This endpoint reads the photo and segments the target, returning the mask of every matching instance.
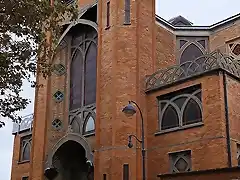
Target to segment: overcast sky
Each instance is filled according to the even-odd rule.
[[[194,25],[210,25],[217,22],[234,15],[239,13],[240,0],[194,0],[196,1],[190,0],[184,0],[180,1],[172,0],[156,0],[156,13],[160,16],[167,20],[173,17],[180,15],[184,16],[185,18],[194,23]],[[11,169],[13,142],[13,136],[11,135],[12,125],[11,123],[7,123],[7,127],[0,129],[0,144],[1,142],[0,151],[0,168],[1,180],[10,180]],[[34,90],[30,88],[28,84],[26,84],[23,94],[26,97],[31,97],[33,100],[34,94]],[[25,115],[29,114],[33,112],[33,102],[29,107],[20,114]]]

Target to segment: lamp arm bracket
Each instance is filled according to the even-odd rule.
[[[129,140],[130,142],[132,137],[133,137],[140,143],[142,143],[142,140],[138,139],[139,138],[135,135],[129,135]]]

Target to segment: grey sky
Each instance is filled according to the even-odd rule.
[[[194,0],[196,1],[190,0],[184,0],[180,1],[172,0],[156,0],[156,13],[160,16],[167,20],[171,18],[179,15],[183,16],[196,25],[210,25],[217,22],[227,18],[240,12],[239,10],[240,4],[240,0]],[[5,128],[0,129],[0,141],[1,145],[0,152],[0,172],[2,180],[10,180],[11,169],[13,142],[13,137],[11,134],[12,126],[9,122]],[[23,94],[26,97],[33,99],[34,95],[34,90],[28,86],[26,83]],[[21,112],[21,115],[25,115],[29,114],[33,112],[33,103],[31,103],[25,111]]]

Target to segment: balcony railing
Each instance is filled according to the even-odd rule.
[[[192,61],[188,61],[184,63],[159,70],[153,74],[147,77],[146,82],[146,92],[163,87],[163,86],[170,85],[176,82],[180,81],[196,76],[209,72],[214,70],[221,69],[229,73],[238,78],[240,78],[240,60],[234,59],[233,57],[223,54],[218,50],[213,52],[199,57]]]
[[[33,122],[33,114],[29,114],[29,115],[22,117],[22,121],[19,123],[13,123],[13,127],[12,134],[20,133],[24,131],[30,130],[32,128]]]

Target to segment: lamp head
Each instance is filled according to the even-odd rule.
[[[133,147],[133,143],[130,141],[129,140],[128,147],[131,148]]]
[[[136,113],[136,109],[135,108],[130,101],[129,104],[123,108],[122,112],[127,116],[129,117],[134,115]]]

